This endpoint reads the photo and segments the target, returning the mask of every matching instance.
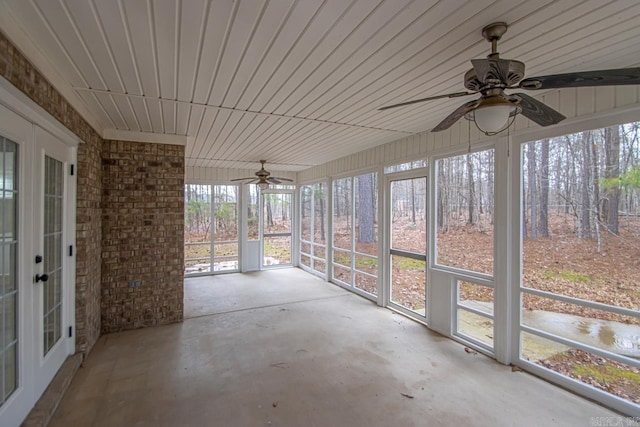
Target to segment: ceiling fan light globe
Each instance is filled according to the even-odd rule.
[[[473,119],[480,130],[485,133],[495,133],[500,131],[506,127],[512,113],[513,107],[509,105],[494,105],[481,108],[474,110]]]
[[[260,189],[260,190],[264,190],[268,189],[269,185],[268,183],[264,182],[260,182],[257,184]]]

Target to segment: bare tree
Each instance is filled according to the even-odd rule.
[[[450,202],[449,198],[450,178],[449,173],[450,169],[449,165],[450,163],[450,159],[444,159],[438,162],[438,179],[437,183],[438,185],[437,190],[438,194],[437,197],[438,201],[437,206],[437,216],[438,226],[441,232],[445,233],[448,232],[449,226],[449,208]]]
[[[325,201],[326,193],[324,189],[324,184],[317,184],[317,188],[315,192],[315,202],[318,206],[320,217],[320,239],[324,242],[326,238],[325,225]]]
[[[373,187],[373,174],[365,174],[357,177],[358,195],[357,213],[358,225],[358,242],[363,243],[370,243],[375,242],[374,223],[374,213],[375,209],[374,204],[372,187]]]
[[[537,194],[536,171],[536,161],[535,144],[529,142],[527,150],[528,183],[530,207],[530,238],[535,239],[538,237],[537,230]]]
[[[411,196],[411,201],[412,217],[411,221],[414,225],[416,223],[416,219],[415,192],[414,180],[410,180]]]
[[[538,230],[540,237],[549,237],[548,212],[549,188],[549,140],[547,139],[541,141],[540,175],[540,199],[539,222],[539,228]]]
[[[605,166],[604,177],[608,180],[617,180],[620,176],[620,133],[617,125],[605,129],[604,137],[605,157]],[[603,218],[606,222],[608,230],[617,235],[619,234],[619,210],[620,186],[605,186],[605,197],[606,201],[603,207]]]
[[[272,200],[272,195],[266,194],[264,198],[265,203],[266,207],[267,219],[267,226],[269,227],[273,227],[274,225],[273,217]]]
[[[476,201],[474,177],[473,166],[473,159],[471,155],[467,155],[467,161],[468,195],[468,218],[467,223],[470,225],[474,224],[474,209]]]
[[[591,205],[590,201],[591,165],[591,150],[590,143],[591,135],[588,131],[580,134],[580,147],[582,156],[581,173],[580,179],[581,195],[579,233],[578,234],[580,238],[591,238]]]

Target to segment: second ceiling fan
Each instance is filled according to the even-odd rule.
[[[263,168],[267,160],[260,160],[261,165],[261,169],[255,172],[255,177],[248,177],[233,179],[230,181],[245,181],[249,184],[253,183],[257,184],[259,188],[263,190],[268,188],[269,184],[280,184],[284,181],[289,182],[293,182],[293,180],[288,178],[278,177],[270,177],[271,173]]]
[[[436,132],[446,130],[463,117],[473,121],[484,134],[491,135],[496,134],[507,128],[516,115],[520,113],[541,126],[547,126],[559,123],[566,117],[549,106],[522,92],[509,94],[504,90],[515,89],[536,90],[578,87],[640,84],[640,67],[579,72],[524,78],[525,72],[525,63],[515,60],[501,59],[497,50],[497,43],[507,30],[508,25],[502,21],[485,26],[482,31],[483,37],[491,43],[491,52],[486,59],[471,59],[473,68],[465,73],[464,84],[468,91],[451,93],[408,101],[378,108],[384,110],[432,100],[480,94],[480,98],[465,103],[452,112],[431,131]]]

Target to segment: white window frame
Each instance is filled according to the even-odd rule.
[[[383,305],[383,289],[381,277],[382,268],[380,258],[382,240],[380,224],[384,223],[380,220],[381,212],[380,205],[382,198],[380,197],[382,189],[380,183],[380,178],[384,175],[381,168],[371,169],[372,168],[355,171],[348,174],[344,174],[334,177],[330,180],[328,185],[330,201],[328,208],[332,209],[328,212],[330,228],[330,246],[331,250],[326,252],[327,256],[327,276],[329,281],[367,299],[374,301],[379,305]],[[378,217],[378,241],[377,256],[355,252],[355,246],[356,242],[354,222],[355,220],[355,179],[359,176],[376,173],[378,189],[378,207],[377,211]],[[346,179],[351,178],[350,188],[351,194],[351,218],[352,223],[351,246],[350,250],[334,247],[333,208],[333,186],[335,181]],[[355,265],[355,256],[360,256],[376,260],[378,267],[378,272],[376,276],[369,273],[356,270]],[[374,295],[367,292],[355,285],[355,273],[376,279],[378,295]],[[347,283],[334,277],[334,265],[351,271],[351,283]],[[350,266],[334,263],[333,256],[336,251],[348,253],[350,257]]]
[[[328,278],[329,264],[326,258],[329,250],[329,238],[332,234],[329,229],[329,212],[326,213],[325,238],[325,244],[314,243],[315,229],[315,198],[312,192],[311,201],[311,210],[312,220],[310,224],[311,241],[303,240],[302,225],[302,214],[303,208],[302,197],[303,187],[309,187],[313,193],[313,186],[324,184],[326,189],[325,194],[325,199],[328,197],[328,182],[322,180],[311,183],[303,184],[298,187],[298,209],[299,213],[298,218],[298,241],[299,241],[297,253],[297,266],[304,270],[325,280]],[[325,251],[325,258],[319,258],[315,256],[315,246],[323,247]],[[324,271],[322,272],[314,268],[316,260],[325,263]],[[302,253],[302,244],[310,244],[310,253]],[[310,266],[307,266],[300,261],[303,255],[308,257],[310,261]],[[328,208],[328,200],[325,200],[325,210]]]

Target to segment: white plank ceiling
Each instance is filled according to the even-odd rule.
[[[272,170],[298,171],[431,128],[464,100],[441,100],[382,112],[376,111],[379,106],[421,97],[463,90],[462,76],[470,67],[469,59],[485,57],[491,47],[481,37],[481,28],[494,21],[505,21],[511,26],[498,47],[503,57],[521,60],[527,64],[527,76],[583,70],[636,66],[640,64],[640,1],[632,0],[280,0],[3,0],[15,21],[55,70],[72,86],[103,129],[159,134],[188,136],[186,154],[188,166],[246,168],[256,166],[259,159],[267,159]]]

